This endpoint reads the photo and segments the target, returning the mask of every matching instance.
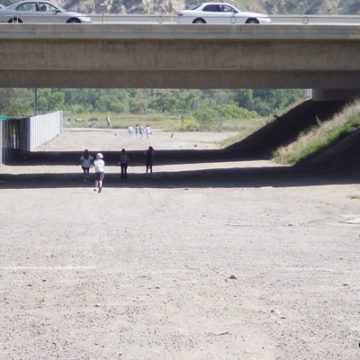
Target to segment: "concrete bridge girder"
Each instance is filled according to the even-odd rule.
[[[264,89],[283,88],[311,88],[315,86],[317,91],[329,89],[333,91],[347,89],[357,91],[360,86],[360,74],[349,73],[317,72],[278,72],[258,71],[254,73],[235,71],[120,71],[79,71],[75,72],[61,71],[42,71],[0,71],[0,87],[45,88],[156,88],[219,89],[260,88]],[[326,96],[324,91],[320,97]]]
[[[283,88],[360,89],[360,35],[358,26],[220,26],[138,25],[68,25],[0,25],[0,87],[115,88]]]

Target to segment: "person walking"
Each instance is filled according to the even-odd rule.
[[[134,128],[131,126],[129,126],[128,129],[128,133],[130,137],[132,136],[134,132]]]
[[[141,139],[145,130],[143,126],[141,124],[139,127],[139,133]]]
[[[96,158],[94,161],[93,165],[95,168],[95,186],[94,191],[98,191],[98,193],[101,193],[103,184],[104,176],[104,171],[105,163],[103,159],[103,155],[102,153],[98,153],[96,154]]]
[[[152,134],[151,129],[149,125],[147,125],[145,129],[146,137],[149,138],[150,138],[151,134]]]
[[[88,179],[89,175],[89,171],[92,163],[94,159],[94,157],[90,154],[89,153],[88,149],[85,149],[81,157],[80,156],[81,165],[83,172],[83,180],[85,183]]]
[[[129,159],[129,157],[125,150],[126,149],[122,149],[120,156],[121,175],[121,177],[122,179],[127,178],[127,170]]]
[[[153,156],[153,149],[150,145],[148,149],[146,152],[146,174],[148,174],[149,169],[151,174],[152,174]]]

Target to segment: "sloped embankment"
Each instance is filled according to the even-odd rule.
[[[319,102],[311,100],[306,100],[288,111],[280,115],[275,117],[275,119],[246,138],[226,148],[226,152],[237,154],[238,158],[257,159],[268,159],[272,157],[272,153],[280,146],[285,146],[298,138],[299,134],[316,125],[318,120],[325,121],[332,117],[336,113],[346,104],[342,101],[323,101]]]
[[[328,121],[312,128],[295,142],[284,148],[280,148],[276,154],[279,160],[286,161],[295,164],[299,168],[303,168],[334,171],[344,173],[360,174],[360,164],[359,160],[360,150],[360,101],[355,101],[350,103]]]
[[[360,128],[352,133],[342,138],[331,145],[317,152],[308,158],[302,161],[295,166],[299,168],[334,171],[352,174],[360,174]]]

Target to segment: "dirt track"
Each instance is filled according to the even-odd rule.
[[[104,191],[100,194],[93,192],[89,184],[82,184],[79,167],[0,167],[0,200],[3,205],[0,215],[1,232],[0,253],[0,359],[117,359],[138,360],[179,359],[228,360],[279,359],[284,360],[359,359],[360,324],[359,247],[360,213],[358,200],[350,200],[348,195],[360,195],[360,190],[356,180],[330,176],[319,179],[310,176],[299,178],[269,162],[224,163],[155,167],[153,177],[146,177],[143,168],[130,168],[129,181],[121,183],[117,168],[107,168]],[[52,150],[63,141],[60,137],[41,150]],[[99,136],[97,148],[106,147],[105,136]],[[77,139],[82,146],[82,135],[78,132]]]

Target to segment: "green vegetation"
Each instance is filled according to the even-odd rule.
[[[220,90],[136,89],[38,89],[38,113],[44,113],[59,110],[64,110],[66,114],[66,119],[73,119],[67,122],[67,126],[106,126],[104,118],[108,114],[111,118],[113,127],[123,127],[139,123],[170,130],[203,131],[240,130],[244,127],[243,121],[251,119],[261,119],[282,110],[303,97],[304,92],[300,90],[240,90]],[[0,111],[10,117],[32,115],[34,104],[34,89],[10,89],[1,91],[0,98]],[[98,121],[75,121],[75,118],[86,120],[97,117]]]
[[[350,199],[359,200],[360,200],[360,196],[358,195],[350,195],[348,196]]]
[[[360,100],[359,100],[347,106],[341,113],[336,115],[330,120],[324,123],[320,122],[306,133],[301,134],[295,142],[285,147],[282,147],[276,150],[274,154],[274,159],[279,162],[285,164],[295,164],[316,152],[339,140],[344,136],[354,131],[360,127]]]
[[[64,116],[64,126],[69,127],[88,127],[107,128],[106,118],[105,120],[106,115],[110,117],[112,128],[126,128],[129,126],[135,127],[137,123],[144,126],[149,125],[154,128],[160,128],[169,131],[179,130],[180,123],[181,121],[179,117],[173,116],[168,116],[164,114],[151,114],[145,115],[123,114],[107,112],[106,114],[102,113],[84,113],[74,117],[70,114],[66,112]]]
[[[241,9],[251,10],[264,11],[270,14],[305,14],[309,15],[314,14],[360,14],[360,2],[357,0],[304,0],[300,1],[296,0],[258,0],[254,1],[250,0],[234,0],[233,3]]]
[[[21,98],[14,89],[0,89],[0,113],[7,115],[9,117],[25,117],[29,112]]]
[[[188,116],[168,115],[159,113],[144,115],[110,113],[84,113],[74,117],[69,113],[65,111],[64,120],[64,127],[89,127],[106,128],[107,124],[105,119],[106,115],[110,116],[112,128],[126,128],[129,126],[135,127],[137,123],[144,126],[149,125],[153,128],[160,128],[166,131],[207,131],[203,128],[200,128],[198,120],[193,116]],[[259,117],[253,118],[234,118],[225,117],[221,123],[221,128],[214,129],[210,128],[210,130],[223,131],[228,131],[239,132],[234,139],[230,138],[225,141],[221,145],[234,142],[237,137],[242,138],[265,124],[268,119]]]

